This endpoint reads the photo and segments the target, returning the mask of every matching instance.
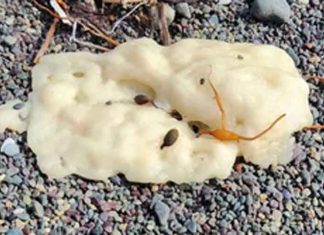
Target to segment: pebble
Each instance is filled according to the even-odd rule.
[[[194,220],[190,219],[191,220],[186,221],[185,225],[188,230],[191,234],[196,234],[197,232],[197,224]]]
[[[176,4],[175,9],[178,14],[185,17],[189,19],[191,18],[191,13],[188,3],[184,2],[182,3],[180,3]]]
[[[251,11],[253,16],[259,20],[263,21],[279,23],[288,23],[290,20],[291,10],[289,5],[286,0],[254,0],[252,4]]]
[[[215,14],[213,14],[209,19],[210,24],[213,26],[215,26],[219,24],[219,19],[217,15]]]
[[[286,50],[286,51],[290,56],[294,62],[297,67],[300,63],[300,60],[298,56],[295,52],[291,47],[287,47]]]
[[[15,37],[11,36],[5,36],[3,40],[4,40],[5,44],[9,46],[12,46],[16,43],[17,39]]]
[[[34,199],[33,204],[35,215],[39,217],[40,218],[42,218],[44,215],[44,210],[43,206],[37,201],[35,200]]]
[[[297,0],[297,3],[303,5],[308,5],[309,4],[309,0]]]
[[[218,3],[220,5],[228,5],[233,1],[231,0],[219,0]]]
[[[11,157],[16,155],[20,153],[19,147],[16,143],[12,138],[9,138],[5,139],[5,140],[1,146],[0,151],[7,155]]]
[[[154,211],[157,217],[160,224],[162,225],[166,225],[169,217],[170,210],[169,206],[165,204],[165,203],[161,201],[157,201],[154,207]]]
[[[21,230],[16,228],[11,228],[13,229],[9,229],[6,234],[7,235],[23,235],[22,231]]]

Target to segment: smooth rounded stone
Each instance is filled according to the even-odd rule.
[[[303,183],[307,185],[308,185],[310,184],[312,179],[311,180],[311,176],[310,174],[307,170],[303,170],[301,176],[302,174]]]
[[[90,231],[90,235],[99,235],[103,234],[103,229],[101,225],[99,224],[98,224]]]
[[[16,214],[16,217],[23,221],[26,221],[30,219],[29,213],[28,215],[26,212],[24,212],[22,213]]]
[[[218,3],[220,5],[228,5],[233,1],[231,0],[219,0]]]
[[[9,35],[10,36],[5,36],[3,39],[4,43],[9,46],[11,46],[15,45],[16,41],[17,43],[17,38]]]
[[[12,138],[7,138],[3,143],[1,146],[0,151],[7,155],[11,157],[16,155],[20,153],[19,147],[16,143]]]
[[[20,229],[16,228],[11,228],[13,229],[9,229],[6,234],[7,235],[23,235],[22,231]]]
[[[211,17],[209,19],[210,24],[213,26],[215,26],[219,24],[219,19],[217,15],[215,14],[211,15]]]
[[[18,110],[22,109],[25,105],[25,103],[21,102],[18,103],[13,106],[13,109]]]
[[[38,201],[34,200],[33,203],[34,212],[37,217],[42,218],[44,215],[44,209],[43,207]]]
[[[190,17],[191,19],[191,13],[188,3],[184,2],[182,3],[180,3],[176,4],[175,9],[178,14],[185,17],[189,19]]]
[[[185,225],[188,231],[192,234],[196,234],[197,232],[197,224],[194,220],[190,219],[191,220],[186,221]]]
[[[288,47],[287,46],[286,51],[290,56],[293,60],[296,66],[298,66],[300,64],[300,60],[298,56],[294,50],[290,47]]]
[[[157,217],[160,224],[162,225],[166,225],[169,217],[170,211],[170,209],[168,205],[161,201],[157,201],[154,206],[154,211]]]
[[[251,11],[253,16],[257,19],[262,21],[280,23],[288,23],[290,20],[291,10],[289,5],[286,0],[254,0],[252,4]]]
[[[23,181],[20,176],[16,175],[12,176],[6,176],[4,180],[6,182],[10,184],[16,185],[20,185]]]
[[[297,0],[297,3],[303,5],[308,5],[309,4],[309,0]]]

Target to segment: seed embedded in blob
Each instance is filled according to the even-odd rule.
[[[189,126],[196,135],[197,133],[198,135],[199,131],[203,130],[207,130],[210,129],[209,126],[204,123],[200,121],[189,121],[188,124]]]
[[[141,105],[146,104],[151,102],[151,101],[147,96],[140,94],[138,96],[137,94],[134,98],[135,103],[139,105]]]
[[[163,147],[168,147],[173,145],[177,140],[179,136],[179,131],[176,129],[170,129],[167,133],[164,138],[163,143],[160,148],[161,149],[165,148]]]
[[[183,119],[182,115],[176,110],[172,110],[170,113],[170,116],[174,118],[179,121],[182,121]]]
[[[243,56],[239,54],[237,57],[237,59],[242,60],[245,58]]]
[[[203,78],[202,77],[199,81],[200,85],[203,85],[205,83],[205,79]]]

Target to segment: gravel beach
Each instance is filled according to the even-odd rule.
[[[246,162],[238,162],[227,180],[210,179],[203,183],[177,184],[169,183],[156,185],[150,184],[139,184],[128,182],[123,175],[117,175],[102,182],[89,181],[76,176],[71,176],[58,180],[50,180],[38,169],[36,158],[27,145],[26,133],[19,134],[8,131],[0,134],[0,234],[16,235],[25,234],[111,234],[115,235],[128,234],[298,234],[324,234],[324,131],[302,131],[295,134],[297,142],[293,161],[285,166],[279,166],[262,169]],[[286,50],[305,79],[311,76],[324,76],[323,18],[324,4],[317,0],[268,1],[267,6],[262,5],[265,1],[221,0],[171,4],[166,13],[171,21],[169,27],[172,40],[177,41],[184,38],[198,38],[215,39],[230,42],[247,42],[271,44]],[[32,62],[40,47],[53,20],[46,12],[42,11],[29,1],[17,0],[0,0],[0,104],[15,98],[21,99],[23,103],[14,108],[20,109],[31,91],[31,74]],[[161,42],[158,31],[141,15],[150,11],[149,7],[143,5],[122,23],[111,36],[120,43],[144,36],[151,37]],[[102,51],[71,41],[71,27],[60,23],[47,53],[55,53],[71,51]],[[324,124],[324,84],[314,79],[308,79],[308,83],[311,91],[309,99],[315,124]],[[131,5],[123,6],[106,4],[103,10],[111,16],[106,21],[107,33],[114,21],[132,9]],[[112,46],[83,30],[77,30],[77,39],[108,48]],[[79,5],[77,1],[70,0],[69,6]]]

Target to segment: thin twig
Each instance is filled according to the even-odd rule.
[[[99,29],[90,22],[87,21],[87,25],[81,22],[79,22],[80,24],[81,25],[88,30],[93,34],[105,40],[114,46],[116,46],[120,44],[115,40],[108,36],[104,31]],[[77,19],[70,17],[63,18],[58,15],[57,14],[35,0],[31,0],[33,3],[41,9],[45,11],[55,18],[58,19],[62,20],[64,19],[68,19],[73,22]]]
[[[110,51],[110,49],[97,45],[94,44],[90,42],[81,41],[75,38],[74,37],[73,41],[81,45],[96,49],[101,50],[106,52]]]
[[[36,6],[50,14],[52,16],[56,18],[60,18],[59,19],[61,18],[59,15],[52,11],[48,8],[45,6],[41,4],[36,0],[31,0]]]
[[[113,33],[115,30],[120,24],[120,23],[128,17],[134,12],[141,6],[145,4],[146,3],[142,2],[138,4],[131,10],[126,14],[116,21],[113,26],[111,30],[107,33],[108,35]]]
[[[33,61],[35,64],[39,62],[40,57],[42,57],[46,51],[50,44],[56,29],[56,26],[59,21],[59,19],[58,18],[54,18],[53,22],[50,27],[50,28],[47,33],[45,40],[37,54],[34,60]]]
[[[108,48],[102,47],[89,42],[85,42],[77,39],[76,37],[76,33],[77,29],[78,20],[75,20],[72,27],[72,31],[70,39],[71,42],[75,42],[81,45],[105,51],[111,51]]]
[[[160,36],[162,41],[164,45],[170,45],[171,43],[171,37],[169,31],[167,22],[166,18],[165,11],[166,4],[165,3],[162,3],[158,4],[158,10],[159,20]]]
[[[93,34],[99,37],[100,37],[105,40],[109,43],[116,47],[120,43],[113,39],[105,33],[105,32],[98,28],[87,20],[83,19],[79,19],[78,23],[83,26],[86,30],[88,30]],[[83,22],[82,21],[82,20],[86,22],[85,23]]]
[[[50,0],[50,4],[55,11],[60,17],[63,23],[70,25],[71,25],[71,23],[67,18],[66,20],[67,16],[65,12],[61,7],[59,3],[58,4],[57,0]]]
[[[324,125],[312,125],[310,126],[304,127],[304,129],[309,130],[313,130],[324,129]]]

